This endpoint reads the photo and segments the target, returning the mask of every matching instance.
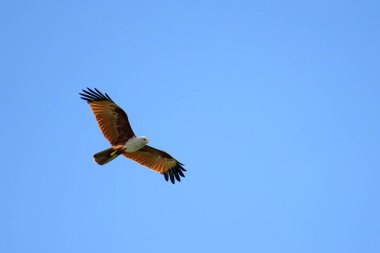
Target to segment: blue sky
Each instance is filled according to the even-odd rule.
[[[0,183],[0,252],[282,252],[380,252],[379,158],[380,62],[379,1],[335,1],[4,1],[0,3],[1,60],[0,67],[2,122],[0,129],[2,161]],[[121,157],[102,167],[92,162],[92,155],[109,145],[100,132],[87,104],[79,98],[78,92],[88,86],[107,92],[128,114],[135,134],[148,136],[152,146],[165,150],[186,165],[186,178],[179,184],[167,183],[162,176]]]

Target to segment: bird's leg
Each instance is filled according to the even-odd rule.
[[[120,154],[124,152],[125,150],[125,146],[123,145],[116,145],[118,146],[113,146],[114,151],[111,153],[111,155]]]

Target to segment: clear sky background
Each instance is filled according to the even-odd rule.
[[[1,123],[0,206],[0,252],[70,252],[261,252],[325,252],[380,252],[380,143],[380,49],[380,1],[292,1],[1,1],[0,6],[0,86]],[[127,112],[136,134],[149,136],[152,146],[165,150],[182,162],[188,171],[182,182],[174,185],[165,181],[163,176],[121,157],[104,166],[97,166],[92,159],[93,154],[109,146],[99,130],[88,105],[77,94],[87,86],[106,92]]]

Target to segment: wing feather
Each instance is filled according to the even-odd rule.
[[[124,144],[128,140],[135,135],[130,125],[127,114],[106,94],[102,94],[99,90],[95,88],[95,91],[87,87],[87,90],[83,90],[82,89],[83,93],[79,93],[82,99],[86,100],[95,116],[99,127],[102,133],[113,146]]]
[[[167,153],[165,152],[146,145],[141,149],[135,152],[124,152],[123,155],[128,158],[140,164],[164,175],[166,181],[170,180],[174,184],[176,180],[181,182],[181,177],[185,177],[183,172],[186,171],[183,167],[183,164],[179,162]]]

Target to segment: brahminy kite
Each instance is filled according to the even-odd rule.
[[[111,147],[94,155],[94,159],[97,164],[103,165],[111,161],[121,154],[130,159],[138,163],[164,175],[166,182],[169,178],[174,185],[175,180],[181,181],[181,177],[185,177],[184,172],[183,164],[176,160],[172,156],[165,152],[146,145],[150,141],[146,136],[136,137],[129,123],[127,114],[105,93],[103,94],[95,88],[95,91],[87,87],[88,90],[81,90],[84,92],[80,94],[82,99],[86,100],[94,114],[99,127],[102,133],[110,143]]]

